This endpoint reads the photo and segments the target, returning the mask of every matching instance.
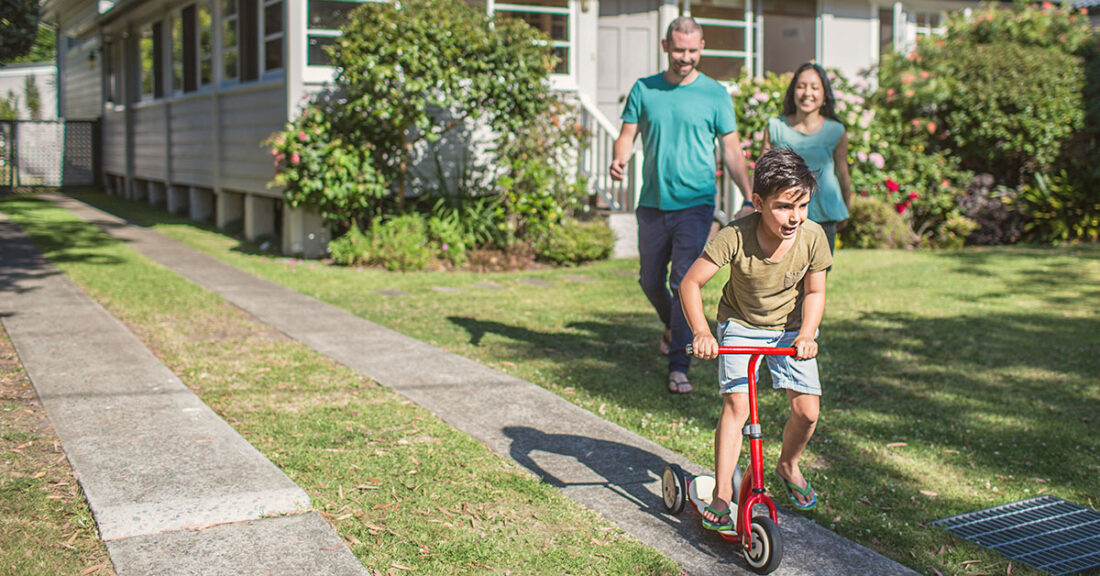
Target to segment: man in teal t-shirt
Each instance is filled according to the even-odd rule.
[[[696,69],[704,46],[702,28],[691,17],[679,17],[670,25],[662,45],[668,56],[669,68],[665,72],[638,80],[629,94],[622,115],[622,129],[615,143],[610,172],[612,179],[623,180],[625,167],[632,156],[634,139],[640,132],[644,151],[643,185],[637,209],[640,267],[640,284],[665,326],[661,344],[669,357],[669,392],[687,393],[693,390],[686,376],[691,362],[685,351],[693,336],[684,317],[678,295],[680,280],[700,253],[707,239],[713,219],[716,184],[715,140],[722,137],[725,163],[745,198],[745,206],[738,216],[751,212],[751,185],[741,147],[731,98],[723,86]]]

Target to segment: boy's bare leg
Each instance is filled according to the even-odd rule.
[[[819,415],[820,396],[799,393],[791,390],[787,390],[791,414],[785,426],[781,453],[777,465],[778,472],[790,483],[804,489],[808,484],[799,467],[799,460],[806,446],[813,435]],[[802,504],[808,504],[813,498],[794,491],[795,498]]]
[[[715,433],[715,486],[712,496],[711,507],[718,511],[730,509],[730,503],[734,498],[732,483],[734,472],[742,446],[742,431],[749,414],[748,393],[723,394],[723,405],[721,415]],[[709,522],[719,522],[720,518],[709,512],[704,511],[703,515]]]

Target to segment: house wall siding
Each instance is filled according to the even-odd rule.
[[[133,113],[134,175],[138,178],[163,181],[168,179],[168,149],[165,133],[167,108],[162,102],[138,107]]]
[[[100,39],[93,20],[98,16],[97,4],[93,2],[83,2],[69,5],[58,13],[59,30],[63,33],[58,46],[59,64],[63,80],[58,83],[61,103],[59,113],[65,119],[82,120],[96,119],[101,116],[103,107],[100,79],[102,72],[102,54],[100,50]]]
[[[824,3],[824,13],[821,18],[821,32],[822,36],[820,60],[825,67],[838,69],[846,78],[853,79],[857,78],[859,73],[875,65],[878,58],[877,32],[878,22],[873,6],[865,0],[830,0]]]
[[[108,110],[104,112],[102,127],[102,144],[103,148],[102,155],[104,170],[109,173],[122,176],[126,175],[126,141],[125,110]]]
[[[213,187],[215,183],[216,149],[213,140],[216,119],[211,94],[171,102],[169,106],[168,133],[172,165],[172,181],[177,184],[208,187]]]
[[[268,190],[267,185],[274,175],[274,171],[270,149],[262,143],[275,132],[284,128],[286,121],[286,92],[283,84],[277,83],[243,90],[220,97],[219,102],[221,155],[221,187],[234,190],[278,197],[278,191]]]

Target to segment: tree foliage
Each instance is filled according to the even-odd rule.
[[[5,63],[13,61],[23,56],[30,51],[35,44],[39,34],[39,13],[38,0],[0,0],[0,63]]]
[[[333,63],[340,69],[336,82],[343,100],[341,109],[347,126],[363,140],[374,144],[375,167],[391,182],[399,204],[409,191],[409,171],[420,141],[433,142],[468,122],[482,121],[500,135],[514,134],[545,110],[550,100],[546,79],[555,62],[541,34],[518,19],[492,19],[464,2],[452,0],[410,0],[399,3],[367,3],[354,12],[332,51]]]

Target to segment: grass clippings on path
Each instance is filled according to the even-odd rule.
[[[73,280],[123,322],[202,399],[302,487],[367,568],[384,573],[461,574],[676,574],[680,571],[670,560],[632,539],[471,438],[452,429],[425,410],[255,320],[224,301],[152,262],[64,211],[32,198],[8,198],[0,202],[0,208],[27,231],[41,250]]]
[[[0,573],[15,576],[38,576],[47,574],[114,575],[106,549],[100,540],[91,513],[48,419],[5,331],[0,326]]]

